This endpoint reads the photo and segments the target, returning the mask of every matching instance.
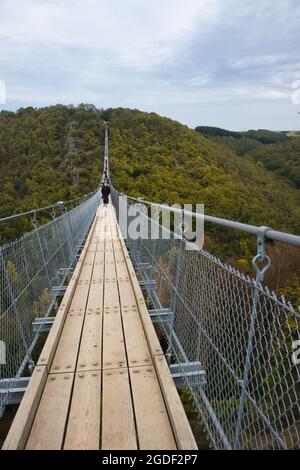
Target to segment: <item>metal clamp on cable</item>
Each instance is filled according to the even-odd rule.
[[[31,375],[32,375],[35,368],[35,363],[31,357],[28,362],[28,369]]]
[[[35,211],[31,220],[33,227],[36,228],[38,224],[38,220],[37,219]]]
[[[67,211],[64,201],[58,201],[57,204],[61,213],[61,215],[67,214],[66,213]]]
[[[56,214],[54,206],[51,212],[51,216],[52,220],[55,220],[56,218]]]
[[[263,282],[266,273],[271,265],[271,261],[270,257],[266,253],[265,245],[266,243],[266,233],[272,229],[269,227],[262,226],[259,230],[257,237],[257,254],[253,259],[252,263],[256,271],[256,282]],[[261,270],[258,263],[265,263],[264,267]]]

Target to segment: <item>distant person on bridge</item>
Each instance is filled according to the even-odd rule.
[[[101,189],[103,202],[105,204],[108,204],[109,199],[110,189],[108,182],[105,181],[102,187],[102,191]]]

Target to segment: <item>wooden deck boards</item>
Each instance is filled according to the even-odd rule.
[[[137,449],[137,439],[134,420],[134,414],[130,386],[128,369],[116,369],[112,370],[103,370],[103,408],[102,435],[101,450],[132,450]]]
[[[101,410],[101,403],[100,399],[101,393],[101,371],[76,372],[75,376],[74,387],[73,392],[64,445],[64,449],[69,450],[99,450],[100,434]]]
[[[142,449],[151,450],[196,449],[197,447],[149,316],[142,294],[111,205],[100,207],[58,313],[39,360],[39,365],[29,386],[4,445],[3,449],[54,449],[129,450]]]

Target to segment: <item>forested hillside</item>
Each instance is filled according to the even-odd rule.
[[[300,188],[300,135],[296,133],[273,132],[265,130],[241,132],[234,132],[212,127],[201,126],[194,129],[199,133],[208,137],[217,143],[225,145],[235,152],[238,156],[244,156],[255,162],[261,162],[265,168],[279,175],[282,179],[286,179],[293,183],[293,186]]]
[[[31,108],[21,109],[15,113],[0,112],[0,217],[63,200],[67,200],[94,190],[99,183],[102,165],[103,143],[103,119],[110,121],[110,164],[114,186],[122,192],[160,202],[171,203],[204,203],[206,214],[218,216],[256,225],[267,225],[279,230],[300,233],[299,149],[300,140],[278,133],[250,131],[236,137],[234,132],[205,128],[196,132],[179,123],[152,113],[144,113],[136,110],[120,109],[97,110],[93,105],[82,105],[78,107],[57,105],[49,108],[35,109]],[[251,260],[255,249],[255,239],[241,234],[206,224],[206,248],[247,272],[252,272]],[[277,259],[276,266],[280,266],[280,276],[277,270],[270,274],[269,284],[276,288],[290,289],[289,295],[296,302],[300,302],[300,289],[299,254],[292,249],[281,249],[270,247],[273,259]],[[11,235],[17,236],[19,227]]]
[[[265,145],[261,144],[255,152],[249,152],[246,158],[241,158],[224,143],[216,142],[174,121],[151,114],[123,109],[100,111],[90,105],[82,105],[78,107],[57,105],[52,107],[37,109],[29,108],[21,109],[15,113],[2,111],[0,115],[0,217],[61,200],[67,200],[94,190],[98,184],[101,171],[103,146],[103,118],[110,120],[110,149],[111,167],[115,186],[125,192],[166,203],[181,202],[205,203],[207,213],[255,224],[268,224],[276,228],[298,232],[300,225],[299,191],[285,179],[289,168],[291,178],[297,178],[295,168],[300,162],[300,140],[283,137],[284,143]],[[279,173],[274,175],[267,169]],[[295,166],[291,170],[291,161]]]
[[[92,105],[82,105],[78,107],[59,105],[40,109],[27,108],[18,110],[16,113],[4,111],[0,112],[0,217],[2,217],[51,204],[60,201],[67,201],[90,192],[96,188],[99,182],[103,144],[104,139],[102,130],[103,124],[99,111]],[[31,229],[31,220],[22,218],[13,223],[0,225],[1,243],[10,240]],[[47,218],[40,221],[45,222]]]
[[[155,114],[149,114],[123,109],[107,110],[104,115],[110,122],[110,161],[114,184],[117,188],[125,193],[171,204],[175,202],[204,203],[206,214],[214,215],[257,225],[267,225],[279,230],[300,233],[300,192],[292,182],[266,169],[261,161],[240,156],[224,142],[218,142],[169,119],[162,118]],[[253,275],[252,259],[256,249],[255,238],[241,232],[237,232],[206,224],[205,231],[205,248],[229,262],[237,266],[240,270]],[[276,245],[267,247],[273,263],[266,280],[269,286],[284,294],[296,304],[300,304],[300,250],[292,247]],[[258,146],[265,145],[254,138],[245,138]],[[286,141],[285,135],[280,141]]]
[[[101,129],[102,121],[98,111],[91,106],[80,106],[76,108],[59,105],[51,107],[38,109],[29,108],[21,109],[15,113],[3,111],[0,114],[0,168],[1,172],[0,187],[0,217],[63,200],[65,201],[89,192],[97,187],[99,180],[101,162],[100,157],[103,145],[103,133]]]
[[[290,184],[271,172],[266,170],[260,161],[255,162],[250,159],[241,158],[225,145],[221,143],[217,143],[178,123],[166,118],[162,118],[154,114],[149,114],[128,110],[120,109],[106,111],[110,124],[110,162],[115,185],[124,192],[167,203],[183,202],[204,203],[206,213],[258,225],[271,225],[275,228],[299,232],[300,226],[300,192]]]
[[[288,134],[284,132],[280,132],[265,130],[258,130],[240,131],[242,132],[235,131],[231,131],[224,129],[215,127],[205,126],[199,126],[194,129],[198,132],[204,135],[214,137],[232,137],[236,139],[250,139],[258,142],[262,144],[269,144],[280,143],[285,142],[289,140]]]
[[[296,139],[292,138],[287,142],[274,145],[265,145],[261,146],[255,151],[250,151],[247,155],[256,162],[262,162],[265,168],[273,172],[282,178],[286,178],[296,186],[300,190],[300,138]]]

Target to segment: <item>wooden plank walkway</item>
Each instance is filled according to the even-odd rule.
[[[86,242],[30,382],[2,449],[24,449],[133,450],[138,449],[149,450],[198,449],[148,313],[140,287],[117,223],[112,206],[101,205],[98,211]]]

